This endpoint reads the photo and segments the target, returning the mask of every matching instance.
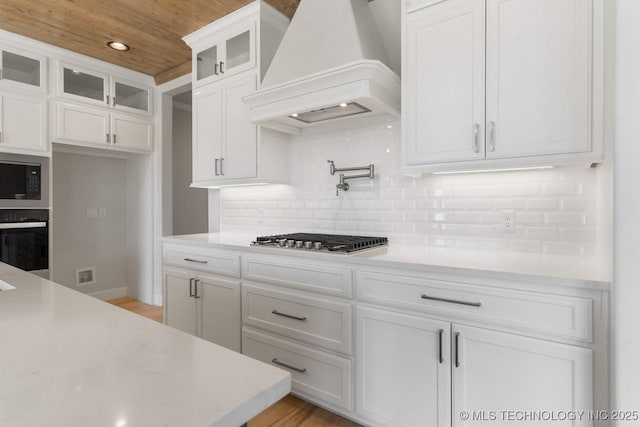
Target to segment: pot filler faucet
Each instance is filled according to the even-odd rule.
[[[336,186],[336,196],[340,195],[339,194],[339,190],[348,191],[350,186],[346,181],[351,179],[362,178],[367,178],[374,179],[374,166],[375,165],[371,164],[367,166],[359,167],[336,168],[333,160],[327,160],[330,165],[330,174],[334,176],[336,172],[357,171],[367,170],[369,172],[355,175],[346,176],[342,173],[340,173],[339,178],[339,182]]]

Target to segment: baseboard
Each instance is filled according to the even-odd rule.
[[[162,306],[163,304],[163,295],[161,294],[156,294],[154,295],[153,304],[157,306]]]
[[[118,288],[110,289],[87,294],[103,301],[107,301],[113,299],[124,297],[126,297],[128,293],[128,287],[122,287]]]

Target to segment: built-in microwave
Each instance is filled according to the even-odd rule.
[[[45,208],[49,207],[49,186],[48,182],[49,166],[49,159],[45,157],[16,155],[3,153],[0,156],[0,208]]]

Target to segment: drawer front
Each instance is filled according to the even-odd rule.
[[[233,277],[240,277],[240,256],[227,253],[204,250],[200,250],[197,248],[170,246],[164,246],[164,263],[170,265],[207,272],[225,275]]]
[[[476,320],[521,331],[526,331],[587,342],[592,342],[593,336],[592,320],[593,316],[593,300],[586,298],[552,295],[472,285],[371,272],[356,272],[356,294],[359,301],[389,305],[412,310],[417,310],[449,316],[454,316],[459,319]]]
[[[332,301],[322,298],[303,295],[299,293],[283,291],[261,286],[244,284],[242,288],[242,315],[244,324],[256,327],[313,345],[348,354],[352,354],[352,304]]]
[[[243,353],[262,362],[277,366],[291,373],[292,377],[292,390],[312,399],[318,400],[351,411],[353,406],[352,391],[352,364],[351,360],[319,351],[281,339],[276,338],[243,328]]]
[[[274,258],[261,258],[243,257],[243,278],[255,281],[274,284],[314,292],[329,295],[352,298],[352,269],[342,268],[314,263],[308,263],[292,261],[293,257],[286,260]]]

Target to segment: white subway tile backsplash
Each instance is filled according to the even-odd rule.
[[[375,119],[343,124],[330,128],[309,130],[290,139],[290,185],[274,185],[254,187],[238,187],[221,190],[221,230],[264,234],[299,231],[386,235],[393,242],[444,247],[457,247],[553,254],[588,255],[595,253],[596,187],[594,168],[566,167],[543,171],[528,171],[463,175],[427,175],[418,178],[403,176],[400,170],[399,121],[379,123]],[[349,191],[334,195],[338,177],[330,175],[326,159],[333,159],[338,167],[358,166],[371,163],[375,164],[376,179],[351,179]],[[507,234],[502,231],[503,209],[514,213],[516,233]],[[258,209],[264,209],[264,223],[258,223]]]

